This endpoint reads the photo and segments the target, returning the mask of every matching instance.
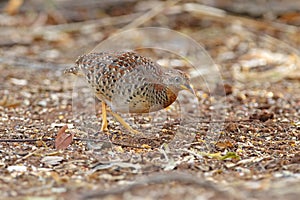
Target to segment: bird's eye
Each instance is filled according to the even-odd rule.
[[[175,79],[175,82],[180,82],[180,77],[175,77],[174,81]]]

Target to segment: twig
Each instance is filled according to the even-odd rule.
[[[78,141],[95,142],[109,142],[115,145],[124,147],[128,147],[141,149],[145,149],[145,147],[122,143],[111,141],[102,140],[98,139],[80,138],[73,138],[74,141]],[[34,139],[30,139],[24,138],[26,139],[0,139],[0,143],[3,142],[9,143],[18,142],[22,143],[25,142],[34,142],[41,141],[45,142],[50,141],[55,141],[55,139],[53,138],[48,138]]]
[[[214,124],[223,123],[234,123],[251,122],[263,122],[258,119],[245,119],[243,120],[216,120],[212,121],[208,120],[198,121],[192,121],[184,122],[184,124],[189,124],[193,123],[191,124],[200,123],[210,123]],[[281,123],[283,124],[290,123],[292,122],[286,121],[274,121],[274,123]]]
[[[174,181],[197,185],[197,186],[201,187],[215,191],[224,195],[224,199],[237,199],[237,195],[233,193],[229,193],[228,190],[223,190],[216,186],[216,184],[211,182],[204,179],[199,178],[187,173],[183,173],[173,172],[171,173],[161,174],[156,174],[152,176],[148,177],[144,177],[131,184],[121,187],[116,187],[108,190],[98,191],[89,191],[82,195],[80,199],[84,199],[97,198],[104,197],[108,195],[114,195],[121,194],[128,191],[144,185],[153,184],[157,184],[169,182]]]
[[[8,57],[0,57],[0,63],[2,63],[6,65],[26,67],[30,69],[42,69],[57,70],[58,68],[62,68],[62,69],[70,65],[66,64],[61,64],[52,62],[44,61],[31,60],[31,59],[19,57],[10,56]]]
[[[78,22],[65,24],[53,25],[38,27],[33,31],[36,33],[42,33],[46,31],[59,31],[70,32],[79,30],[84,28],[87,27],[91,28],[92,27],[97,28],[105,26],[111,26],[129,23],[130,22],[135,19],[141,15],[141,13],[135,13],[131,14],[114,17],[110,17],[93,20],[89,20],[82,22]]]
[[[145,147],[132,145],[123,143],[119,143],[117,142],[111,141],[112,144],[123,147],[127,147],[141,149],[147,149]]]
[[[5,142],[9,143],[14,142],[34,142],[41,141],[45,142],[50,141],[54,141],[54,139],[52,138],[48,138],[34,139],[30,139],[24,138],[26,139],[0,139],[0,142]]]
[[[36,149],[35,151],[31,152],[26,155],[15,161],[15,165],[16,164],[28,158],[28,157],[32,157],[31,156],[36,154],[40,152],[42,149]]]
[[[261,28],[265,28],[267,27],[274,30],[279,30],[283,32],[293,33],[300,30],[299,27],[275,22],[267,22],[259,21],[252,19],[239,16],[230,15],[225,11],[224,10],[208,6],[195,3],[184,3],[186,4],[182,4],[182,9],[187,12],[189,12],[208,17],[216,21],[221,21],[219,22],[225,23],[226,22],[231,23],[234,21],[240,21],[247,25],[247,26],[251,26],[257,28],[257,29]]]
[[[119,30],[118,32],[122,32],[122,31],[130,29],[135,28],[143,24],[157,15],[163,11],[167,8],[168,8],[176,4],[182,0],[171,0],[164,2],[164,5],[160,6],[155,6],[149,11],[137,18],[133,21]]]

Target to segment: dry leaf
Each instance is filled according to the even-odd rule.
[[[224,141],[219,141],[216,143],[216,147],[223,150],[228,148],[232,148],[234,146],[230,141],[226,140]]]
[[[4,10],[7,14],[13,15],[17,13],[18,13],[19,9],[22,5],[23,4],[23,0],[10,0],[5,7]]]
[[[58,133],[55,140],[55,148],[58,150],[62,149],[66,149],[72,142],[73,140],[74,134],[68,134],[65,132],[68,127],[69,126],[65,125],[58,131]]]
[[[231,159],[240,160],[239,154],[238,156],[235,152],[227,152],[226,155],[222,156],[220,159],[220,160]]]
[[[27,167],[22,165],[15,165],[11,166],[8,166],[7,169],[9,172],[15,171],[19,172],[23,172],[27,171]]]
[[[18,107],[21,103],[21,102],[17,100],[12,98],[12,97],[5,95],[0,99],[0,106],[10,108],[14,108]]]
[[[56,165],[60,164],[60,163],[64,158],[60,156],[46,156],[42,158],[41,161],[41,162],[46,164],[49,165]]]

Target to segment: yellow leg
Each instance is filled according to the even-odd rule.
[[[134,134],[141,134],[139,131],[135,130],[131,127],[130,126],[130,125],[125,122],[121,116],[116,113],[115,113],[111,111],[110,113],[125,127],[128,131]]]
[[[108,126],[107,120],[106,105],[106,103],[102,101],[102,122],[101,131],[108,131],[107,124]]]

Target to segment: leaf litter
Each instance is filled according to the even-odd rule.
[[[299,199],[300,139],[299,118],[300,114],[299,55],[295,50],[300,44],[298,27],[292,24],[297,22],[289,10],[278,14],[275,9],[273,14],[278,16],[279,21],[273,21],[264,16],[251,18],[253,7],[249,10],[250,16],[232,15],[220,1],[215,1],[215,7],[204,3],[179,1],[176,3],[151,1],[151,6],[144,6],[145,2],[133,1],[120,4],[106,1],[101,2],[87,1],[84,5],[74,1],[74,11],[66,10],[63,1],[56,1],[56,12],[49,12],[43,3],[38,6],[41,10],[34,16],[23,11],[32,8],[26,1],[21,7],[12,0],[6,8],[7,15],[1,14],[2,23],[0,44],[1,48],[0,81],[0,112],[1,158],[0,167],[1,197],[6,198],[24,197],[50,199],[74,197],[99,197],[109,199],[136,198],[195,199],[196,197],[206,199],[224,199],[224,195],[229,199]],[[63,67],[74,62],[77,56],[82,54],[118,29],[138,25],[147,26],[161,25],[185,33],[203,45],[219,67],[226,86],[224,95],[220,97],[226,111],[226,120],[214,123],[225,123],[225,129],[214,133],[209,132],[211,115],[218,116],[218,110],[214,110],[214,99],[210,97],[210,92],[196,84],[194,89],[198,95],[200,115],[195,117],[201,122],[189,124],[185,133],[194,134],[195,138],[182,149],[172,149],[170,144],[180,126],[180,110],[178,105],[173,107],[154,116],[128,116],[128,122],[151,130],[155,133],[141,137],[133,137],[124,133],[120,126],[113,118],[109,118],[109,133],[99,132],[100,120],[93,121],[88,118],[73,117],[72,91],[74,78],[62,75]],[[149,50],[149,54],[162,63],[176,68],[183,69],[199,78],[193,68],[184,59],[171,57]],[[154,9],[155,2],[161,6],[169,5],[163,9]],[[227,0],[236,12],[241,8]],[[85,122],[87,129],[80,127],[80,122]],[[272,5],[280,7],[280,1],[275,1]],[[99,102],[95,103],[96,110],[100,110]],[[82,89],[82,96],[90,91]],[[95,113],[99,120],[102,113]],[[151,123],[153,119],[157,120],[155,126]],[[24,26],[20,32],[20,25]]]

